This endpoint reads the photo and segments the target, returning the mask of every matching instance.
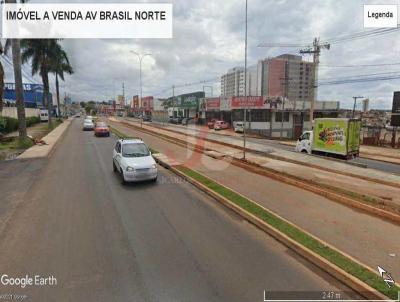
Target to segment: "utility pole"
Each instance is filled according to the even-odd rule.
[[[175,95],[174,91],[175,87],[176,86],[172,85],[172,103],[173,107],[172,105],[173,109],[173,118],[175,118],[175,113],[174,115],[175,111]]]
[[[301,55],[302,54],[313,54],[313,61],[314,81],[314,88],[313,86],[314,91],[310,106],[310,118],[311,126],[312,128],[314,117],[314,109],[315,101],[317,100],[318,78],[318,70],[319,60],[321,49],[325,49],[329,50],[330,48],[330,44],[328,43],[320,43],[320,39],[315,37],[312,46],[302,50],[300,50]]]
[[[288,65],[289,67],[288,61],[285,61],[285,77],[280,79],[284,81],[282,83],[284,87],[283,92],[282,105],[281,120],[280,139],[282,139],[283,133],[284,115],[285,105],[285,101],[288,97],[289,76],[289,72]]]
[[[352,114],[352,118],[356,117],[355,116],[355,112],[357,99],[364,98],[363,96],[353,96],[354,101]]]
[[[244,78],[244,82],[245,102],[244,117],[243,138],[243,160],[246,160],[246,137],[247,109],[248,106],[247,101],[248,101],[247,94],[247,40],[248,12],[248,0],[246,0],[245,3],[245,59]]]

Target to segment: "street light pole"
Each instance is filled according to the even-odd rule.
[[[248,21],[247,23],[248,5],[248,0],[246,0],[245,3],[245,59],[244,78],[245,102],[244,117],[243,138],[243,160],[246,160],[246,123],[247,117],[246,119],[247,111],[247,84],[247,29]]]
[[[145,56],[151,56],[151,54],[150,53],[146,53],[142,55],[134,51],[131,51],[131,53],[133,53],[138,56],[139,62],[139,72],[140,90],[140,97],[139,104],[141,108],[142,106],[142,61]],[[142,129],[143,117],[143,112],[141,112],[141,118],[140,123]]]

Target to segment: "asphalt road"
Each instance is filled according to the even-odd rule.
[[[358,157],[354,159],[347,161],[349,162],[360,163],[358,164],[366,165],[366,167],[390,173],[396,174],[400,174],[400,170],[399,165],[381,161]],[[247,137],[246,139],[247,141],[255,144],[259,144],[260,150],[268,151],[268,147],[294,152],[294,148],[295,147],[281,144],[278,140],[265,139],[263,138]],[[232,140],[241,141],[243,140],[242,137],[230,136],[223,136],[219,134],[213,134],[211,131],[206,134],[210,138],[216,140],[224,141],[228,143]],[[167,124],[172,128],[176,130],[176,126],[175,128],[174,125]],[[345,159],[342,161],[346,163]]]
[[[0,212],[0,273],[15,277],[40,275],[44,277],[53,276],[57,279],[57,285],[19,287],[0,284],[0,295],[12,294],[27,295],[25,301],[246,301],[263,301],[263,291],[349,291],[347,288],[279,243],[170,172],[161,168],[157,183],[143,183],[124,186],[113,172],[111,155],[115,138],[95,138],[92,132],[81,132],[81,120],[75,120],[51,157],[45,160],[15,161],[0,164],[0,189],[7,193],[1,203]],[[306,298],[305,293],[298,293],[298,298]]]

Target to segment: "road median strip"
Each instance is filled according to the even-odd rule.
[[[388,288],[385,283],[375,271],[348,255],[297,226],[275,213],[265,208],[239,193],[213,180],[202,174],[179,163],[170,164],[167,157],[160,153],[155,158],[158,163],[173,172],[182,177],[195,186],[226,206],[233,210],[241,216],[273,237],[284,244],[289,248],[337,279],[353,289],[365,298],[379,300],[390,298],[397,299],[400,288],[397,284],[391,288]]]
[[[242,160],[228,156],[216,156],[206,151],[212,151],[212,150],[194,143],[176,138],[172,138],[166,135],[147,129],[138,127],[129,123],[116,121],[118,123],[157,137],[172,143],[192,150],[198,152],[206,154],[206,155],[219,160],[226,160],[234,165],[260,175],[306,190],[347,206],[351,208],[355,208],[371,215],[384,219],[393,223],[400,224],[400,209],[397,205],[385,200],[360,194],[355,192],[332,186],[316,182],[286,173],[282,171],[278,172],[270,168],[264,167],[252,162],[246,162]]]
[[[398,292],[400,289],[397,285],[389,289],[379,275],[369,268],[350,256],[342,252],[305,231],[283,218],[237,192],[220,184],[198,172],[180,164],[180,166],[168,167],[173,171],[230,208],[250,222],[269,234],[306,259],[351,288],[367,299],[397,299]]]

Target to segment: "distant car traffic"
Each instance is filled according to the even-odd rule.
[[[183,119],[182,117],[173,117],[169,119],[168,122],[174,124],[181,124]]]
[[[192,124],[194,123],[194,118],[184,118],[181,123],[183,124],[181,125],[185,125]]]
[[[142,121],[144,121],[151,122],[152,120],[151,116],[149,115],[144,115]]]
[[[113,151],[113,172],[119,172],[123,183],[149,180],[156,181],[158,173],[157,165],[148,148],[142,140],[138,139],[119,139],[117,142]]]
[[[89,130],[94,130],[94,124],[92,120],[90,119],[88,119],[86,118],[83,123],[83,129],[84,131]]]
[[[95,126],[95,133],[94,131],[95,136],[110,136],[110,133],[109,128],[106,123],[102,122],[97,122]]]
[[[214,130],[218,130],[227,129],[229,128],[229,123],[228,123],[224,121],[216,121],[214,124]]]
[[[234,131],[238,133],[243,133],[244,131],[244,122],[237,122],[235,123],[234,124]]]

